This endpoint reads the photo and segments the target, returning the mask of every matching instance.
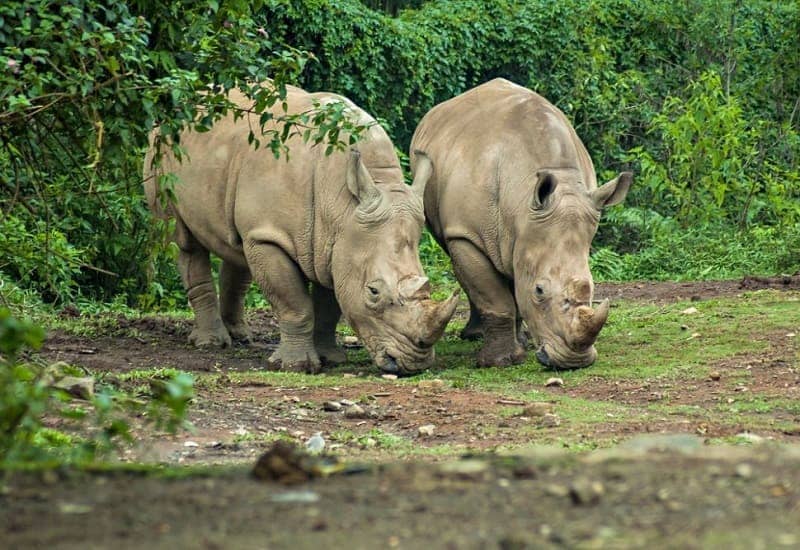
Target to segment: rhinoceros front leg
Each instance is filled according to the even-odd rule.
[[[484,344],[478,355],[477,361],[479,366],[501,366],[522,363],[526,356],[525,348],[518,342],[516,333],[517,323],[517,310],[514,298],[504,277],[498,273],[487,257],[469,241],[462,239],[448,240],[448,247],[456,276],[467,293],[479,316],[484,339]]]
[[[469,300],[470,308],[470,314],[469,319],[465,327],[460,334],[461,339],[472,341],[480,339],[484,337],[484,329],[480,313],[472,300]],[[521,346],[526,347],[529,339],[523,324],[523,320],[519,315],[519,308],[517,308],[516,329],[516,333],[517,339]]]
[[[178,261],[179,269],[188,298],[195,315],[195,326],[189,337],[189,342],[199,347],[226,347],[231,345],[231,338],[221,319],[216,292],[212,278],[208,251],[192,236],[187,231],[179,245],[180,249]]]
[[[244,299],[252,280],[250,270],[246,267],[242,267],[224,260],[220,270],[220,300],[221,318],[232,339],[247,344],[251,339],[251,333],[244,319]]]
[[[314,283],[312,287],[312,298],[314,306],[314,344],[318,355],[323,362],[333,364],[338,364],[346,361],[346,355],[343,349],[337,345],[335,337],[335,330],[341,315],[341,309],[332,290]]]
[[[245,243],[244,248],[251,273],[274,309],[280,329],[280,345],[268,360],[272,365],[281,366],[284,370],[318,372],[320,368],[320,359],[315,349],[313,337],[314,327],[314,313],[312,300],[307,288],[307,281],[294,261],[279,247],[269,243]]]

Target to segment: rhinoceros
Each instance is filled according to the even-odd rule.
[[[608,317],[608,301],[592,309],[594,285],[587,260],[602,208],[622,202],[632,182],[632,173],[624,172],[598,188],[594,168],[588,152],[563,113],[539,94],[504,79],[494,79],[434,107],[421,120],[411,142],[412,170],[419,185],[426,184],[424,198],[427,226],[452,259],[453,269],[470,302],[470,317],[461,337],[472,338],[483,336],[484,344],[478,355],[478,365],[506,365],[524,362],[526,337],[521,320],[537,342],[536,358],[547,367],[577,368],[592,364],[598,355],[593,343]]]
[[[179,248],[178,266],[196,318],[189,340],[197,346],[229,346],[232,340],[246,341],[251,337],[243,316],[243,300],[253,278],[271,304],[279,323],[280,343],[268,362],[285,370],[318,371],[322,365],[343,362],[346,355],[335,341],[335,328],[343,313],[378,366],[386,372],[409,374],[427,367],[434,358],[433,343],[441,336],[456,307],[457,295],[441,303],[430,300],[430,285],[419,260],[418,246],[424,222],[422,199],[425,183],[418,181],[406,186],[393,143],[373,118],[347,99],[330,93],[312,93],[290,86],[287,93],[288,113],[306,113],[327,102],[344,101],[349,117],[368,128],[355,148],[326,155],[326,146],[307,143],[297,136],[288,139],[289,157],[276,159],[268,149],[254,149],[246,139],[251,128],[258,128],[258,115],[247,115],[237,121],[232,115],[219,121],[206,133],[184,132],[179,143],[186,154],[182,163],[167,154],[158,168],[153,165],[154,149],[152,142],[145,160],[145,189],[150,207],[159,217],[175,217],[176,227],[174,238]],[[175,173],[174,200],[162,208],[159,177],[163,173]],[[219,301],[212,278],[209,251],[222,258],[219,276]],[[243,109],[254,104],[236,90],[229,97]],[[284,114],[277,105],[274,114]]]

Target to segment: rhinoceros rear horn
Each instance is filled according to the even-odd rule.
[[[412,189],[417,196],[422,200],[424,196],[425,187],[433,172],[433,164],[429,157],[422,151],[417,150],[414,151],[415,161],[415,175],[412,185]]]
[[[346,183],[349,190],[358,200],[360,204],[367,204],[380,199],[380,191],[376,186],[369,172],[361,160],[361,156],[360,151],[353,149],[349,158],[346,179]]]

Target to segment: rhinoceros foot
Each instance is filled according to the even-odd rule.
[[[226,328],[221,325],[212,329],[196,328],[189,334],[188,342],[199,348],[221,348],[230,347],[232,343],[231,337]]]
[[[252,334],[246,323],[243,322],[235,324],[227,324],[225,325],[230,336],[233,341],[243,344],[249,344],[252,340]]]
[[[346,362],[347,359],[345,351],[341,348],[335,345],[323,346],[317,345],[316,348],[317,353],[324,365],[337,365]]]
[[[477,360],[478,367],[505,366],[524,363],[527,355],[525,348],[517,342],[510,346],[502,345],[487,345],[478,353]]]
[[[321,362],[319,357],[315,350],[311,350],[300,348],[285,346],[282,344],[270,357],[268,361],[273,368],[285,371],[309,373],[314,374],[321,372]]]
[[[464,340],[471,341],[482,339],[484,334],[483,329],[479,324],[475,325],[469,324],[460,332],[460,338]]]

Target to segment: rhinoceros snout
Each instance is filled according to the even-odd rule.
[[[553,348],[549,351],[544,343],[535,353],[537,359],[545,368],[575,369],[587,367],[594,363],[597,357],[597,353],[595,347],[591,346],[581,353],[576,353],[572,350],[568,348]]]

